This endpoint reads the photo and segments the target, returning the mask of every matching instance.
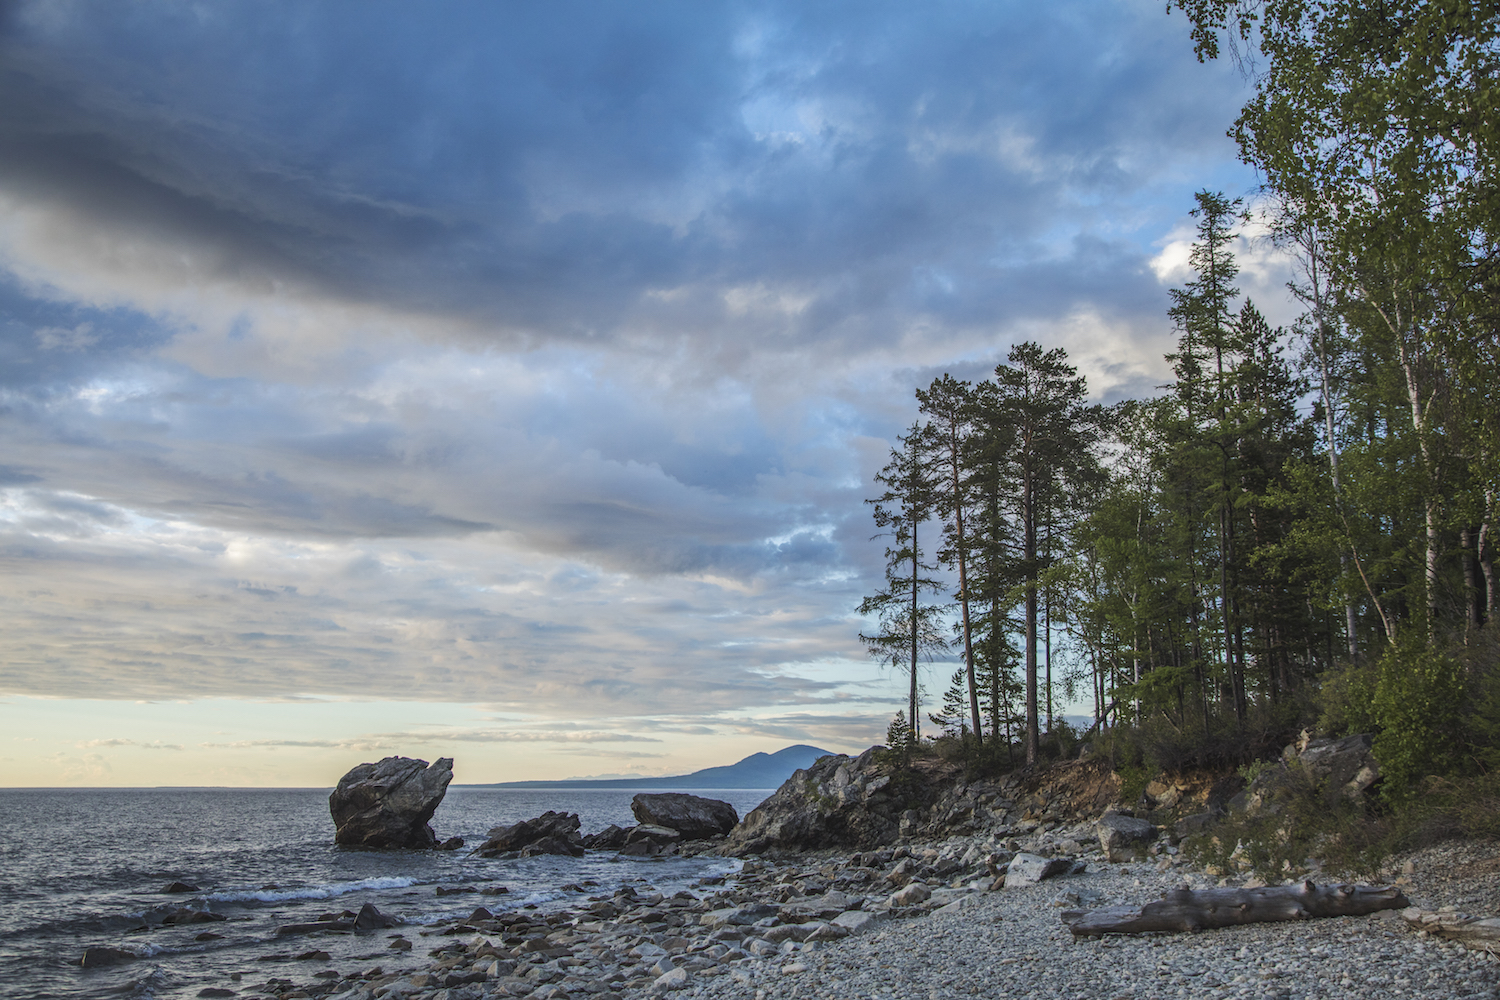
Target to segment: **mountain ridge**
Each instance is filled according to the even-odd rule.
[[[797,770],[808,767],[817,759],[832,752],[804,744],[796,744],[770,754],[762,752],[752,754],[733,764],[706,768],[685,775],[599,779],[536,780],[474,784],[454,787],[528,789],[554,788],[569,789],[618,789],[641,788],[664,789],[693,788],[702,789],[777,788]]]

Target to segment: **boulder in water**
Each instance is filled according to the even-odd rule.
[[[376,763],[359,764],[343,777],[329,799],[330,813],[336,825],[336,841],[339,845],[381,849],[396,848],[430,849],[436,846],[437,839],[429,823],[453,776],[451,758],[442,758],[429,766],[426,761],[401,757],[388,757]]]
[[[682,793],[642,793],[634,796],[631,806],[632,812],[640,824],[669,828],[678,832],[684,840],[698,840],[727,834],[740,822],[736,811],[730,803]]]
[[[180,881],[173,881],[165,886],[161,891],[164,894],[179,894],[196,893],[201,891],[198,886]]]
[[[135,960],[139,957],[133,952],[107,947],[92,947],[85,950],[81,959],[80,963],[83,968],[96,968],[116,965]]]
[[[476,850],[481,857],[493,857],[513,851],[519,851],[541,841],[555,841],[545,846],[553,849],[560,844],[573,845],[577,849],[567,848],[554,850],[544,849],[533,853],[558,853],[578,855],[582,853],[582,839],[578,833],[581,822],[578,814],[547,811],[540,816],[510,825],[491,828],[487,841]]]

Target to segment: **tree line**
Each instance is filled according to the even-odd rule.
[[[1013,746],[1034,762],[1060,686],[1088,685],[1096,728],[1153,717],[1196,732],[1243,724],[1252,711],[1299,703],[1338,671],[1361,670],[1375,702],[1424,697],[1423,655],[1491,633],[1500,602],[1495,574],[1495,515],[1500,476],[1500,274],[1497,270],[1500,18],[1492,5],[1404,0],[1388,3],[1191,0],[1185,5],[1201,60],[1232,50],[1257,85],[1231,134],[1265,181],[1265,222],[1298,274],[1290,288],[1305,309],[1292,328],[1274,328],[1236,286],[1235,239],[1249,220],[1243,202],[1209,190],[1196,195],[1192,279],[1171,292],[1172,379],[1159,395],[1105,407],[1087,403],[1087,386],[1063,350],[1019,343],[987,379],[971,383],[945,375],[915,393],[921,418],[899,437],[870,504],[888,544],[886,584],[859,609],[878,626],[862,637],[873,656],[910,673],[904,724],[921,733],[920,663],[941,659],[959,666],[932,720],[963,740]]]

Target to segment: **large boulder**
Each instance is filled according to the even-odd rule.
[[[738,814],[732,805],[726,802],[682,793],[642,793],[634,796],[631,806],[632,812],[640,824],[675,829],[684,840],[699,840],[729,833],[739,822]]]
[[[735,856],[764,853],[769,850],[802,850],[836,846],[862,849],[893,843],[900,834],[900,817],[907,804],[905,797],[891,794],[891,777],[875,762],[875,747],[854,758],[839,754],[822,757],[810,768],[798,770],[773,795],[751,811],[731,833],[723,852]]]
[[[1339,739],[1314,739],[1302,744],[1300,751],[1295,743],[1284,751],[1284,758],[1292,755],[1325,790],[1329,801],[1342,797],[1357,800],[1380,778],[1380,767],[1373,754],[1373,737],[1369,734],[1356,734]]]
[[[1102,850],[1110,862],[1117,862],[1145,857],[1148,848],[1157,838],[1159,832],[1153,824],[1145,820],[1110,811],[1096,823],[1096,833]]]
[[[339,845],[381,849],[398,848],[430,849],[436,846],[437,839],[429,823],[453,776],[453,759],[443,758],[430,765],[424,760],[392,756],[375,763],[363,763],[352,769],[341,779],[329,799],[329,809],[336,828],[335,840]]]
[[[583,853],[582,838],[579,834],[580,818],[577,814],[548,811],[540,816],[509,825],[492,828],[486,841],[476,851],[482,857],[494,857],[513,851],[525,851],[531,847],[531,854],[547,853],[577,856]]]

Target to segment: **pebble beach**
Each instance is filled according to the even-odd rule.
[[[958,838],[853,855],[825,853],[746,862],[738,873],[691,886],[672,895],[628,890],[588,898],[569,909],[489,913],[478,906],[467,921],[447,926],[396,927],[368,935],[370,965],[350,970],[319,967],[316,932],[309,934],[299,974],[250,972],[199,995],[287,1000],[332,996],[355,1000],[481,1000],[504,997],[562,1000],[641,998],[853,998],[919,1000],[968,996],[1007,998],[1191,998],[1500,997],[1500,960],[1413,928],[1400,912],[1233,927],[1195,933],[1075,938],[1060,916],[1064,909],[1149,902],[1171,888],[1243,885],[1245,879],[1211,877],[1170,852],[1135,862],[1111,863],[1099,851],[1079,851],[1070,874],[996,888],[995,859],[1009,853],[995,838]],[[1396,861],[1393,874],[1414,907],[1489,915],[1500,912],[1500,851],[1494,844],[1447,844]],[[1013,845],[1043,851],[1071,836],[1065,829],[1045,842]]]

